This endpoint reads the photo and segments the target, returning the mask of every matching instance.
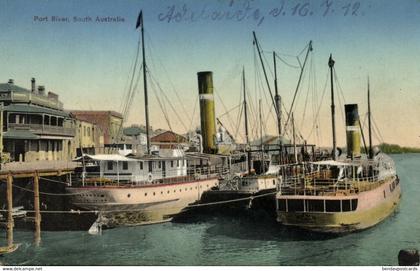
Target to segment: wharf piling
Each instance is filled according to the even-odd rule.
[[[41,217],[40,210],[39,205],[40,207],[39,200],[39,176],[37,171],[34,175],[33,183],[34,195],[34,204],[35,218],[34,223],[35,221],[35,244],[38,246],[40,244],[41,238]]]
[[[34,243],[37,247],[41,242],[41,220],[42,222],[40,207],[40,182],[41,177],[56,177],[71,174],[74,170],[74,166],[68,167],[63,167],[45,168],[39,167],[27,168],[23,170],[18,170],[18,169],[6,171],[7,170],[0,171],[0,181],[5,181],[7,185],[6,188],[6,192],[7,210],[5,210],[7,213],[6,225],[7,231],[7,247],[0,247],[0,254],[13,252],[18,247],[14,242],[14,226],[13,209],[14,211],[13,202],[13,189],[14,183],[20,179],[31,179],[33,186],[33,205],[34,207],[33,211],[34,215]]]
[[[7,206],[8,210],[7,215],[7,247],[9,248],[13,247],[13,230],[14,226],[13,213],[13,192],[13,178],[11,173],[10,172],[7,176]]]

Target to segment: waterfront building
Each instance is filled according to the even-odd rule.
[[[105,146],[114,144],[120,141],[122,136],[122,131],[121,127],[123,119],[122,115],[120,113],[113,111],[92,111],[72,110],[71,113],[78,120],[87,122],[95,124],[98,128],[102,130],[103,134],[103,143]]]
[[[31,79],[31,88],[27,89],[14,84],[14,80],[10,79],[7,83],[0,84],[0,103],[2,103],[3,129],[2,128],[3,157],[7,157],[8,161],[16,161],[27,162],[45,160],[67,160],[72,158],[71,147],[72,141],[75,135],[75,125],[69,113],[63,110],[63,104],[59,99],[58,95],[50,91],[47,92],[44,86],[40,86],[36,87],[34,78]]]
[[[94,123],[78,119],[75,117],[76,128],[77,127],[72,150],[73,153],[73,157],[78,157],[82,155],[82,153],[89,154],[93,154],[102,153],[104,148],[104,134],[101,128]]]
[[[179,148],[180,144],[182,146],[187,146],[188,144],[188,140],[183,136],[175,133],[171,131],[165,131],[161,133],[156,135],[151,138],[151,143],[152,145],[157,147],[160,149],[174,149]]]

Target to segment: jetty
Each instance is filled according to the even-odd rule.
[[[13,198],[13,187],[20,186],[13,184],[25,179],[25,180],[30,179],[32,182],[33,201],[34,225],[34,243],[39,246],[41,239],[41,216],[39,194],[39,183],[41,178],[46,177],[55,177],[67,175],[70,179],[72,173],[78,164],[74,162],[66,161],[38,161],[34,162],[15,162],[2,165],[0,172],[0,182],[6,182],[6,195],[7,209],[1,211],[6,211],[7,216],[5,224],[7,231],[7,245],[0,248],[0,255],[15,251],[19,247],[14,242],[13,236],[14,224],[13,211],[14,213]]]

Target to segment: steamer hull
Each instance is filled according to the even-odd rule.
[[[214,177],[206,179],[188,182],[162,185],[153,185],[146,187],[96,187],[68,188],[68,193],[74,194],[72,200],[74,205],[84,210],[97,211],[106,222],[106,226],[113,227],[122,225],[126,226],[148,224],[170,221],[176,215],[189,205],[198,201],[201,197],[202,193],[218,185],[218,179]]]
[[[294,212],[278,211],[277,216],[278,221],[284,225],[296,227],[311,231],[329,233],[345,233],[363,230],[374,226],[384,220],[395,211],[399,204],[401,196],[400,186],[398,185],[391,191],[392,184],[396,182],[396,178],[390,178],[377,188],[370,191],[363,192],[355,196],[348,197],[334,197],[334,200],[357,200],[357,208],[353,211],[331,212]],[[315,197],[295,197],[295,199],[310,200]],[[277,196],[278,200],[292,198],[285,196]],[[331,198],[325,197],[318,200],[325,200],[328,202]]]

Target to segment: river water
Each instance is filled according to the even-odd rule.
[[[0,258],[1,263],[7,265],[275,265],[398,265],[397,256],[400,249],[407,248],[420,248],[420,154],[392,155],[396,163],[401,182],[403,196],[398,211],[376,227],[360,232],[338,237],[316,235],[285,228],[273,222],[248,218],[218,217],[203,217],[191,223],[169,223],[137,227],[111,229],[104,231],[102,236],[93,236],[85,232],[42,232],[42,242],[39,247],[33,246],[33,235],[32,231],[15,230],[15,242],[22,244],[16,252]],[[1,242],[5,244],[5,238],[3,234]]]

